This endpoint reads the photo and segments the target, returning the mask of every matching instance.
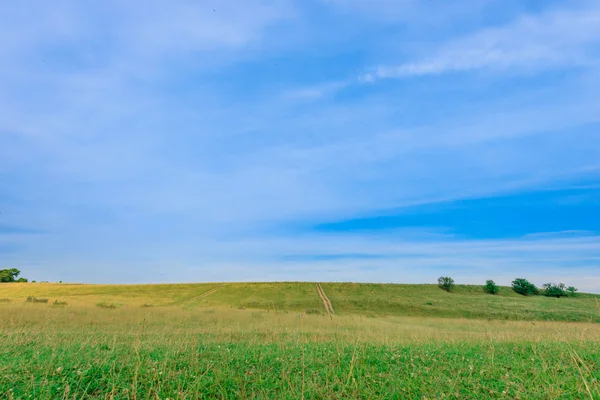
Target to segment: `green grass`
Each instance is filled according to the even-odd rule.
[[[0,305],[0,399],[124,399],[271,398],[293,399],[348,398],[424,399],[443,398],[600,399],[600,333],[598,297],[591,295],[558,299],[518,296],[503,288],[499,296],[486,295],[474,287],[457,287],[456,293],[446,293],[433,286],[403,285],[322,284],[332,302],[337,315],[327,316],[313,283],[267,283],[263,284],[139,285],[130,286],[29,284],[0,285],[0,297],[12,300]],[[51,304],[25,303],[27,296],[51,298]],[[120,305],[116,308],[97,307],[101,303]],[[61,307],[51,306],[55,300],[69,303]],[[564,322],[576,319],[589,322]]]
[[[543,296],[524,296],[517,294],[508,287],[501,287],[499,294],[493,295],[484,292],[481,286],[457,285],[452,293],[441,290],[435,285],[417,285],[345,284],[322,284],[338,314],[406,315],[415,316],[429,316],[463,318],[481,318],[523,320],[544,320],[600,322],[599,303],[600,295],[580,294],[576,297],[556,299]]]
[[[498,295],[484,293],[481,286],[457,285],[453,293],[448,293],[433,285],[326,283],[323,287],[338,315],[409,316],[522,320],[552,320],[559,321],[600,322],[600,295],[580,294],[574,297],[556,299],[540,296],[520,296],[507,287],[501,287]],[[0,295],[15,302],[24,301],[27,296],[49,298],[53,300],[66,301],[71,305],[117,304],[137,309],[145,304],[155,307],[176,307],[188,309],[212,307],[228,307],[252,309],[312,312],[318,311],[325,312],[314,283],[248,283],[157,285],[96,285],[34,284],[0,284]]]

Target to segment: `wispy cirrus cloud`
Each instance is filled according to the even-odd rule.
[[[600,281],[597,276],[597,264],[600,260],[600,237],[592,235],[576,235],[565,233],[535,237],[493,240],[456,239],[450,236],[421,232],[417,238],[410,232],[399,232],[388,234],[369,235],[352,233],[289,235],[280,234],[257,237],[221,238],[197,235],[195,240],[201,244],[181,241],[178,237],[148,235],[146,243],[130,242],[125,250],[118,242],[118,238],[107,240],[101,236],[84,236],[88,243],[78,248],[59,252],[55,242],[47,237],[38,239],[38,251],[24,263],[19,253],[6,253],[6,260],[17,267],[28,267],[31,275],[51,279],[67,275],[73,280],[88,282],[126,282],[203,281],[233,281],[254,280],[260,275],[261,280],[348,281],[413,283],[432,283],[441,275],[451,274],[461,283],[480,284],[489,278],[507,286],[515,277],[527,277],[539,285],[549,281],[562,282],[575,285],[583,291],[600,293]],[[102,251],[89,244],[94,239],[101,239],[103,243]],[[108,265],[120,265],[122,273],[116,276]],[[26,251],[32,247],[30,243],[21,250]],[[89,269],[76,268],[84,263]],[[137,271],[141,268],[145,269],[142,276]],[[151,243],[152,251],[147,250]]]
[[[416,61],[409,61],[394,65],[381,66],[359,77],[359,82],[372,82],[381,79],[401,78],[485,69],[507,72],[512,71],[526,72],[563,67],[594,67],[600,64],[600,9],[596,2],[585,2],[583,6],[572,9],[557,8],[538,14],[519,16],[509,25],[491,28],[486,28],[466,36],[450,40],[440,45],[433,45],[428,54],[421,55]]]
[[[592,3],[551,2],[524,11],[519,1],[484,0],[474,5],[441,1],[313,2],[259,0],[250,2],[179,2],[167,5],[158,2],[100,3],[66,1],[29,9],[5,2],[0,7],[0,128],[0,225],[40,227],[44,235],[3,234],[1,252],[6,262],[33,269],[39,279],[107,281],[116,276],[125,281],[158,281],[166,269],[173,280],[246,279],[299,279],[426,281],[447,267],[460,279],[488,273],[490,266],[538,273],[549,261],[559,277],[576,270],[587,278],[594,268],[593,239],[575,245],[562,235],[559,242],[498,239],[481,243],[481,231],[462,239],[417,224],[399,237],[379,231],[359,237],[331,233],[289,232],[300,221],[315,224],[367,216],[388,209],[404,209],[419,203],[440,208],[439,203],[539,189],[597,182],[600,156],[598,129],[600,75],[591,68],[580,68],[594,63],[597,7]],[[374,65],[384,65],[373,81],[396,77],[407,78],[393,84],[365,84],[356,75]],[[491,80],[473,72],[486,69],[497,71]],[[559,79],[544,79],[542,71],[558,71]],[[590,192],[577,199],[582,208],[590,204]],[[408,79],[425,74],[436,75],[436,79]],[[513,73],[526,69],[532,80]],[[432,15],[430,2],[442,8]],[[521,243],[521,250],[512,252],[511,246]]]

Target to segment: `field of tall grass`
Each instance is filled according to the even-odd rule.
[[[556,299],[542,296],[524,296],[514,293],[509,287],[501,287],[497,296],[484,293],[481,286],[457,285],[452,294],[441,290],[435,285],[331,283],[323,283],[322,287],[332,302],[336,315],[401,316],[428,316],[432,317],[525,320],[544,320],[586,322],[600,322],[600,295],[580,294],[574,297]],[[67,302],[71,305],[87,306],[102,303],[128,308],[138,308],[144,305],[161,308],[172,307],[188,309],[212,307],[232,307],[236,308],[326,313],[314,282],[285,282],[279,283],[178,284],[144,285],[98,285],[27,283],[0,284],[0,297],[16,302],[24,301],[27,297],[42,298]]]
[[[39,284],[0,286],[0,297],[10,300],[0,303],[0,399],[165,399],[236,398],[292,399],[351,398],[421,399],[425,398],[590,399],[600,398],[600,326],[591,314],[600,315],[595,296],[563,299],[522,298],[506,293],[504,297],[484,296],[465,287],[451,295],[429,287],[407,288],[430,297],[413,300],[419,306],[404,313],[390,307],[408,303],[408,297],[380,303],[385,294],[376,296],[369,285],[322,284],[337,313],[331,317],[326,314],[314,284],[156,285],[134,287],[129,297],[124,286],[51,285]],[[473,304],[461,312],[471,313],[469,318],[461,317],[458,309],[446,319],[435,313],[480,296],[480,305],[490,301],[488,317],[473,318]],[[529,314],[505,313],[493,318],[493,310],[510,309],[499,301],[532,301]],[[455,296],[452,305],[440,305],[434,314],[414,315],[421,304],[442,302],[447,296]],[[592,321],[568,322],[540,317],[565,315],[573,308]],[[48,303],[25,302],[28,296],[51,299]],[[235,293],[227,288],[249,288],[247,293]],[[372,306],[363,312],[361,298]],[[525,314],[539,318],[523,320]],[[200,297],[217,287],[209,296]],[[322,314],[306,311],[323,310]]]

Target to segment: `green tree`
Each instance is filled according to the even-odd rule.
[[[493,280],[487,280],[486,283],[483,288],[485,292],[489,293],[490,294],[496,294],[499,292],[499,288],[495,283]]]
[[[570,295],[574,297],[575,296],[577,291],[579,290],[573,286],[569,286],[568,288],[567,286],[567,290],[570,294]]]
[[[441,277],[439,278],[438,279],[438,286],[442,289],[448,292],[451,292],[454,287],[454,280],[450,277]]]
[[[537,295],[539,292],[536,286],[523,278],[517,278],[511,282],[512,287],[515,292],[526,296],[529,295]]]
[[[550,297],[554,297],[558,298],[567,296],[568,294],[566,286],[562,283],[557,284],[551,283],[547,283],[543,285],[544,291],[544,295]]]
[[[25,278],[21,277],[22,278],[18,278],[17,282],[22,283],[26,283],[29,281]]]
[[[21,271],[15,268],[10,268],[12,269],[4,269],[0,270],[0,282],[15,282],[18,276],[20,275]]]

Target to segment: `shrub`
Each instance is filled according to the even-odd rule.
[[[567,296],[568,294],[565,284],[561,283],[557,284],[551,283],[547,283],[543,285],[544,291],[544,295],[548,297],[554,297],[558,298]]]
[[[118,308],[119,305],[114,303],[110,303],[102,302],[100,303],[96,303],[97,307],[110,309],[114,309]]]
[[[23,277],[19,278],[18,278],[17,282],[20,283],[26,283],[29,281],[25,278],[21,278]]]
[[[6,298],[0,298],[0,303],[7,303],[11,301],[10,299]]]
[[[321,311],[314,309],[306,309],[305,312],[306,314],[311,315],[320,315],[322,314]]]
[[[64,301],[61,301],[55,300],[53,304],[55,306],[66,306],[68,303]]]
[[[28,298],[27,296],[26,302],[39,303],[48,303],[49,299],[45,298],[39,298],[31,296],[29,296]]]
[[[570,295],[574,297],[576,295],[575,291],[576,292],[579,290],[573,286],[568,286],[566,290],[570,293]]]
[[[448,292],[452,291],[454,287],[454,280],[450,277],[442,277],[438,278],[438,287]]]
[[[499,292],[499,288],[495,283],[493,280],[487,280],[486,283],[483,288],[485,292],[489,293],[490,294],[496,294]]]
[[[521,278],[516,278],[512,283],[512,287],[515,292],[526,296],[529,295],[538,295],[538,290],[536,286],[525,279]]]

